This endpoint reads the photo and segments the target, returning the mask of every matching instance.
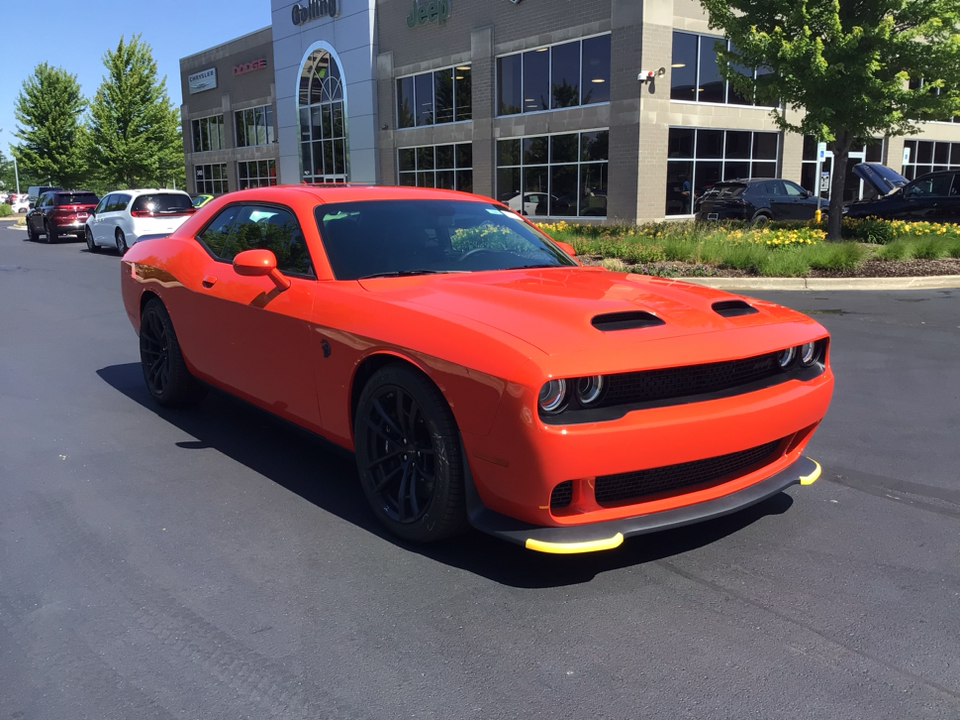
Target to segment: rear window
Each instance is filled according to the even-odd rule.
[[[716,197],[725,198],[733,198],[738,197],[743,193],[747,186],[743,184],[730,184],[728,185],[720,185],[714,186],[712,194]]]
[[[137,198],[131,208],[131,212],[148,212],[156,214],[169,214],[182,213],[194,207],[189,195],[176,193],[158,193],[156,194],[142,195]]]
[[[61,193],[57,195],[56,202],[57,205],[97,205],[100,199],[93,193]]]

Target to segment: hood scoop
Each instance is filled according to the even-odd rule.
[[[662,319],[648,312],[640,311],[627,311],[623,312],[609,313],[595,316],[590,323],[595,327],[603,332],[660,326],[666,324]]]
[[[758,313],[758,310],[744,301],[740,300],[730,300],[728,301],[722,301],[714,303],[711,307],[718,314],[724,317],[736,317]]]

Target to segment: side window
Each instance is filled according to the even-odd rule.
[[[945,197],[950,194],[951,183],[953,179],[953,175],[948,173],[934,176],[931,181],[931,194],[935,196]]]
[[[805,190],[799,186],[794,183],[788,181],[784,181],[783,184],[786,190],[786,195],[794,197],[803,197],[807,194]]]
[[[293,212],[286,208],[264,205],[241,206],[225,243],[218,253],[220,259],[231,262],[238,253],[251,249],[266,249],[272,251],[277,260],[277,267],[281,272],[294,274],[313,275],[313,268],[302,232]]]
[[[121,211],[125,210],[127,206],[131,199],[131,196],[126,194],[118,194],[114,196],[114,204],[111,210],[117,211]]]
[[[110,204],[112,196],[108,195],[103,198],[98,205],[94,211],[97,215],[107,211],[106,210]]]
[[[225,259],[223,252],[230,234],[234,227],[241,208],[235,205],[226,208],[216,216],[212,222],[202,231],[197,235],[197,239],[201,241],[213,255],[219,259]],[[232,261],[233,255],[228,260]]]

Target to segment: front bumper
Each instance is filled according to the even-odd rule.
[[[783,470],[764,480],[738,491],[712,500],[678,508],[607,522],[565,527],[540,527],[511,518],[484,507],[473,491],[469,495],[469,515],[471,524],[479,530],[535,551],[557,554],[572,554],[612,549],[619,546],[626,537],[675,528],[731,514],[767,499],[795,484],[811,485],[819,478],[821,471],[819,464],[806,457],[801,457]]]

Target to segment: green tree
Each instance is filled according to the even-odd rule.
[[[833,143],[832,198],[842,198],[850,148],[868,143],[877,136],[896,136],[914,133],[918,122],[950,119],[960,112],[960,0],[701,0],[712,28],[720,28],[732,42],[733,50],[720,50],[721,71],[740,93],[777,108],[771,113],[780,128]],[[841,202],[833,202],[829,211],[828,235],[832,240],[840,238]],[[755,79],[741,73],[744,68],[768,68]],[[787,120],[785,109],[803,112],[799,120]]]
[[[107,72],[91,104],[89,133],[93,162],[100,182],[111,189],[119,187],[160,187],[174,184],[181,188],[185,186],[185,171],[179,112],[172,104],[166,91],[166,77],[159,79],[151,48],[136,35],[127,44],[122,37],[115,51],[107,51],[103,61]]]
[[[76,76],[42,62],[24,82],[14,108],[15,117],[19,124],[14,135],[22,142],[12,149],[22,175],[28,175],[65,188],[75,188],[86,175],[85,130],[80,118],[87,106]]]

